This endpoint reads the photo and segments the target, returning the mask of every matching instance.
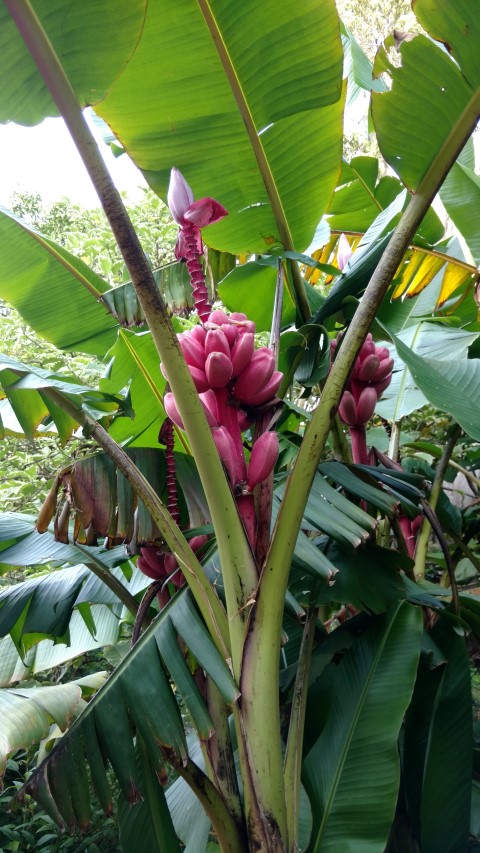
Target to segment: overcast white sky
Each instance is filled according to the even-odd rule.
[[[6,207],[14,190],[39,192],[45,202],[57,201],[64,196],[85,207],[98,206],[98,200],[85,169],[62,119],[47,119],[36,127],[25,127],[13,124],[0,125],[0,205]],[[100,147],[118,189],[128,191],[129,200],[134,201],[140,196],[138,187],[144,183],[141,175],[125,154],[116,160],[107,146],[100,142]],[[98,135],[93,127],[92,128],[98,140]]]

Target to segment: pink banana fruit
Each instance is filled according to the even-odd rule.
[[[226,336],[222,329],[214,329],[207,331],[205,343],[205,357],[215,352],[219,352],[223,353],[228,357],[230,357],[230,346]]]
[[[362,391],[356,405],[357,407],[357,423],[364,424],[368,422],[372,416],[378,399],[376,390],[372,387],[365,387]]]
[[[231,349],[234,344],[240,332],[239,327],[231,323],[222,325],[222,331],[226,338]]]
[[[189,540],[189,544],[192,550],[196,552],[202,548],[206,544],[208,540],[208,536],[204,534],[193,537]]]
[[[137,568],[145,575],[153,580],[161,580],[164,576],[164,574],[152,568],[150,564],[144,556],[140,556],[137,560]]]
[[[229,432],[223,425],[218,428],[213,430],[212,433],[219,455],[225,467],[232,486],[238,481],[238,464],[235,445]]]
[[[274,398],[280,386],[283,379],[283,374],[276,370],[266,384],[258,391],[254,394],[250,395],[249,406],[259,406],[263,405]]]
[[[273,374],[275,366],[274,356],[269,348],[263,347],[255,351],[248,364],[239,376],[235,384],[233,391],[234,396],[242,402],[250,404],[251,398],[266,384]]]
[[[189,366],[189,370],[198,393],[202,393],[208,390],[210,386],[208,379],[204,370],[191,366]]]
[[[207,391],[199,395],[207,416],[208,423],[211,427],[215,427],[219,426],[218,419],[219,421],[218,402],[215,393],[212,389],[208,389]]]
[[[233,370],[232,362],[229,356],[222,352],[215,351],[209,354],[205,363],[206,379],[208,383],[206,388],[202,388],[202,391],[205,391],[209,388],[222,388],[226,386],[231,379]]]
[[[340,417],[343,422],[353,427],[357,422],[357,409],[355,401],[349,390],[344,391],[344,392],[340,402],[338,412]]]
[[[232,376],[237,377],[246,368],[254,354],[254,335],[249,332],[245,332],[238,337],[231,351],[231,357],[233,369]]]
[[[221,326],[229,323],[229,318],[225,312],[220,309],[216,309],[210,313],[207,319],[207,323],[215,324]]]
[[[273,470],[278,458],[279,450],[279,446],[278,437],[276,432],[265,432],[258,438],[253,447],[248,465],[247,480],[247,484],[250,490],[266,479]]]
[[[187,332],[178,336],[179,343],[186,361],[188,365],[203,370],[205,362],[205,350],[203,345]]]
[[[378,357],[374,354],[370,354],[362,361],[358,369],[356,378],[361,381],[369,381],[374,378],[380,364]]]
[[[183,430],[184,429],[184,425],[179,413],[175,402],[174,397],[172,392],[167,392],[164,396],[163,402],[165,410],[169,418],[179,427]]]
[[[394,364],[394,360],[392,358],[388,358],[380,361],[379,367],[373,379],[377,382],[382,381],[388,377],[392,372]]]
[[[379,382],[373,382],[372,384],[377,394],[378,400],[382,394],[389,386],[392,378],[389,374],[385,379]]]

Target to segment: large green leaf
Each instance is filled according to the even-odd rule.
[[[152,806],[158,810],[163,825],[164,813],[161,806],[161,800],[154,805],[152,801],[154,796],[158,797],[161,789],[152,785],[152,797],[130,806],[121,795],[118,802],[118,816],[121,845],[129,853],[143,853],[147,848],[150,853],[168,853],[177,849],[170,837],[168,846],[160,836],[158,821],[152,820]],[[165,791],[165,800],[177,835],[185,845],[186,853],[205,853],[211,826],[211,822],[193,791],[180,776]],[[193,731],[187,735],[187,745],[190,758],[199,766],[201,770],[205,770],[205,762],[198,739]],[[165,820],[164,833],[169,824]]]
[[[75,807],[76,797],[82,799],[88,786],[84,768],[87,760],[92,774],[92,781],[103,806],[107,811],[111,806],[111,793],[102,756],[108,759],[116,776],[123,794],[128,802],[138,802],[143,795],[149,799],[135,755],[135,741],[140,739],[144,747],[144,765],[152,770],[152,785],[156,774],[165,783],[164,757],[174,764],[182,762],[187,752],[184,724],[165,670],[166,664],[174,682],[183,684],[182,694],[192,720],[201,739],[210,737],[212,724],[200,692],[177,643],[178,633],[184,640],[187,634],[191,654],[198,659],[229,705],[236,701],[239,694],[228,667],[217,651],[193,603],[189,591],[183,588],[150,626],[91,702],[29,780],[25,789],[59,820],[72,826],[80,819]],[[177,645],[177,653],[172,653],[173,636]],[[61,789],[54,784],[57,777],[62,779]]]
[[[306,757],[303,768],[303,780],[312,804],[314,823],[309,852],[336,853],[340,850],[353,850],[357,853],[383,853],[388,837],[398,795],[399,767],[397,740],[404,712],[411,697],[419,655],[422,626],[421,611],[404,602],[387,615],[378,617],[372,628],[363,634],[337,665],[330,664],[332,684],[327,721],[321,735]]]
[[[123,405],[123,400],[112,395],[108,395],[80,383],[77,379],[37,367],[32,367],[5,355],[0,355],[0,385],[25,435],[31,439],[43,422],[52,419],[64,444],[76,426],[76,421],[64,412],[61,405],[62,400],[99,418],[118,409],[119,405]],[[51,392],[54,392],[57,401],[51,399]]]
[[[2,257],[2,265],[0,273],[0,297],[13,305],[37,333],[62,349],[102,355],[114,342],[118,325],[117,320],[98,305],[98,301],[104,292],[109,290],[108,284],[81,260],[39,233],[5,209],[0,209],[0,246]]]
[[[440,659],[436,666],[426,659],[419,670],[411,705],[407,713],[403,757],[406,796],[409,816],[417,839],[425,853],[436,853],[440,850],[450,853],[467,849],[469,827],[472,774],[472,748],[473,744],[469,663],[464,638],[455,633],[451,626],[441,620],[433,629],[432,638],[440,652]]]
[[[462,115],[471,114],[473,130],[474,115],[478,114],[480,79],[480,67],[478,63],[478,5],[475,0],[459,0],[453,5],[446,3],[433,3],[429,0],[415,0],[415,13],[427,31],[431,30],[436,40],[448,43],[449,52],[423,35],[403,40],[400,46],[401,64],[392,62],[386,50],[393,46],[393,37],[389,38],[377,56],[374,68],[376,74],[387,71],[392,81],[392,90],[382,93],[372,93],[372,114],[380,148],[386,159],[410,190],[415,190],[435,157],[451,136]]]
[[[397,336],[391,335],[399,355],[410,371],[418,388],[422,391],[427,400],[439,409],[452,415],[469,435],[480,441],[480,411],[478,405],[480,390],[480,359],[460,359],[454,360],[423,358],[408,347]]]
[[[219,199],[231,214],[204,234],[208,244],[237,253],[262,251],[280,240],[288,248],[304,249],[309,243],[334,188],[340,165],[343,102],[342,77],[342,51],[337,14],[333,0],[320,4],[313,0],[301,4],[228,0],[224,2],[178,3],[173,0],[158,0],[149,4],[144,30],[136,52],[103,101],[95,106],[155,190],[165,198],[171,165],[176,165],[185,175],[197,197],[212,196]]]
[[[142,29],[147,4],[146,0],[132,0],[120,4],[115,0],[84,0],[79,4],[46,0],[34,0],[32,5],[54,47],[59,55],[82,106],[93,104],[103,97],[114,79],[121,73],[134,51]],[[12,121],[27,125],[39,123],[48,115],[59,115],[57,110],[40,74],[4,4],[0,9],[0,72],[3,80],[9,83],[2,87],[0,101],[0,122]]]
[[[160,370],[158,355],[150,333],[146,332],[137,334],[129,330],[120,330],[117,341],[109,353],[112,359],[109,365],[107,376],[100,381],[100,388],[107,393],[119,393],[122,389],[129,388],[129,400],[136,417],[131,418],[126,415],[116,418],[109,430],[110,435],[121,445],[139,444],[144,447],[158,447],[159,430],[166,416],[163,406],[163,397],[167,383]]]
[[[0,707],[1,711],[0,734],[0,779],[3,775],[8,755],[17,750],[35,744],[48,735],[51,722],[55,721],[62,730],[66,729],[74,716],[80,708],[83,686],[91,692],[92,687],[99,688],[105,681],[106,673],[96,673],[66,684],[43,687],[0,689]]]
[[[403,187],[399,179],[390,175],[378,178],[379,163],[375,157],[358,156],[351,159],[350,164],[344,163],[338,184],[327,212],[327,220],[332,231],[347,232],[366,232],[381,211],[388,207],[402,191]],[[431,208],[426,215],[417,233],[415,240],[421,242],[436,243],[443,235],[445,229],[436,213]],[[404,201],[404,208],[408,203],[408,196]]]
[[[469,346],[477,339],[479,333],[472,333],[435,323],[424,321],[415,326],[411,325],[398,335],[398,339],[422,359],[431,359],[445,361],[446,363],[466,360]],[[391,346],[390,352],[395,361],[391,384],[384,392],[380,401],[376,407],[376,411],[381,417],[394,422],[427,404],[428,398],[419,389],[406,365],[402,363],[394,346]]]
[[[11,635],[24,656],[32,646],[39,644],[43,647],[37,650],[35,660],[28,656],[28,664],[36,672],[57,664],[61,655],[66,660],[89,649],[117,641],[119,628],[118,618],[122,611],[119,598],[83,564],[48,573],[14,585],[3,588],[0,594],[0,636]],[[141,591],[149,584],[149,580],[135,569],[129,584],[120,569],[112,569],[110,573],[132,596]],[[49,638],[61,644],[53,647]],[[113,605],[116,615],[110,610]],[[87,605],[98,605],[91,608]]]
[[[89,610],[89,616],[92,621],[92,634],[79,610],[73,610],[68,626],[68,644],[48,639],[42,640],[24,655],[25,663],[23,663],[10,636],[4,637],[0,642],[0,686],[4,687],[17,681],[23,680],[31,673],[35,674],[50,670],[86,653],[118,642],[121,623],[110,607],[102,604],[94,604]]]
[[[476,223],[476,218],[480,203],[480,177],[471,169],[457,161],[450,171],[440,191],[440,196],[448,214],[464,238],[476,263],[480,263],[480,237]]]
[[[270,331],[271,325],[276,286],[277,272],[273,267],[260,265],[251,262],[246,264],[238,266],[225,277],[218,289],[219,295],[224,305],[231,311],[242,311],[255,322],[257,332],[264,331]],[[295,319],[295,305],[285,285],[283,291],[282,325],[294,324]]]

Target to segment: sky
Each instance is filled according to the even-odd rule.
[[[96,194],[63,120],[59,118],[48,118],[38,126],[28,127],[12,124],[0,125],[0,206],[9,207],[10,198],[15,190],[38,192],[46,203],[56,201],[65,196],[84,207],[95,207],[99,205]],[[118,190],[127,190],[129,200],[133,202],[140,197],[141,192],[138,188],[145,185],[141,174],[125,154],[116,160],[108,147],[101,140],[93,124],[88,121],[96,137],[105,160]]]

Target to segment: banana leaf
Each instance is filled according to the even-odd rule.
[[[30,778],[25,788],[60,824],[85,826],[89,818],[89,792],[86,765],[90,767],[94,788],[104,809],[109,812],[112,806],[111,791],[104,761],[108,761],[127,802],[134,803],[148,795],[143,774],[138,765],[136,751],[141,742],[144,756],[143,766],[151,771],[149,778],[152,785],[166,784],[165,759],[174,766],[183,764],[187,755],[187,744],[184,724],[167,676],[166,663],[174,683],[183,685],[182,695],[200,739],[208,739],[212,732],[212,723],[194,678],[181,652],[176,639],[179,634],[218,688],[227,706],[235,702],[239,694],[228,667],[218,653],[194,605],[189,592],[185,588],[180,590],[149,627],[131,651]],[[177,652],[172,653],[174,639]],[[62,781],[61,788],[56,782],[60,777]]]
[[[362,634],[338,664],[330,664],[330,689],[328,697],[328,716],[320,736],[304,759],[302,778],[311,802],[314,822],[308,853],[336,853],[340,849],[352,849],[359,853],[384,853],[397,800],[400,775],[397,741],[404,713],[412,695],[420,649],[422,630],[421,611],[406,603],[400,603],[389,614],[378,617],[371,628]]]

